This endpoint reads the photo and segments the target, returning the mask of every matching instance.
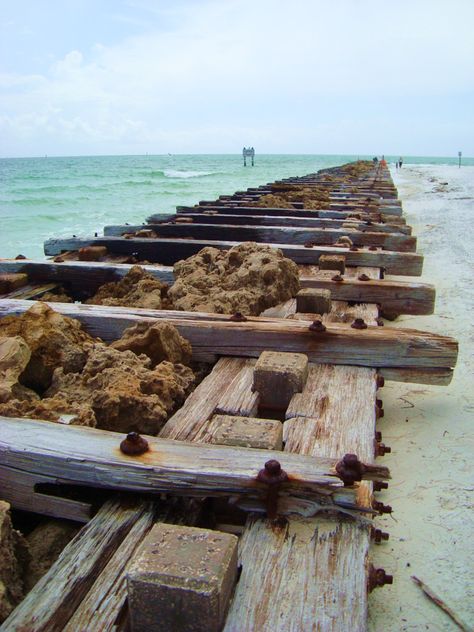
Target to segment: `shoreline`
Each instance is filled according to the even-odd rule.
[[[419,280],[435,284],[437,293],[434,316],[402,316],[390,326],[409,327],[416,324],[417,329],[453,336],[459,340],[459,359],[451,385],[444,387],[389,382],[381,392],[386,416],[378,423],[385,443],[392,447],[392,453],[384,457],[383,463],[390,468],[393,479],[388,490],[380,495],[383,502],[393,505],[394,518],[384,516],[377,520],[378,527],[390,533],[390,542],[372,549],[370,558],[377,567],[383,567],[394,576],[394,585],[381,591],[374,591],[369,598],[369,632],[394,632],[426,629],[439,632],[459,629],[450,618],[429,600],[410,578],[414,574],[427,584],[468,626],[474,622],[474,561],[472,551],[472,493],[474,486],[472,475],[472,422],[474,414],[474,399],[471,379],[474,367],[474,350],[471,312],[474,305],[472,239],[472,209],[474,202],[474,182],[470,174],[456,167],[404,165],[401,170],[390,169],[407,219],[418,239],[418,249],[424,256],[424,274]]]

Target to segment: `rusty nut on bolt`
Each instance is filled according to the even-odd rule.
[[[248,319],[240,312],[235,312],[230,318],[229,320],[233,322],[247,322]]]
[[[388,535],[390,534],[372,526],[370,536],[371,534],[371,538],[376,544],[380,544],[383,541],[388,541],[390,536]]]
[[[145,453],[149,450],[149,445],[146,439],[142,437],[136,432],[130,432],[124,440],[120,444],[120,448],[121,452],[129,456],[138,456]]]
[[[318,333],[322,333],[326,331],[326,327],[325,326],[322,322],[321,320],[316,320],[312,322],[312,323],[308,328],[310,331]]]
[[[371,592],[376,588],[389,584],[389,585],[393,584],[393,576],[386,573],[384,569],[380,568],[376,568],[371,564],[369,565],[368,582],[368,591]]]

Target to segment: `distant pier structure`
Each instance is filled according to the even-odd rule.
[[[248,148],[244,147],[242,151],[242,153],[244,161],[244,166],[248,166],[246,162],[247,158],[251,158],[251,165],[254,166],[255,149],[252,147]]]

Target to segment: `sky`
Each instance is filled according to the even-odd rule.
[[[236,153],[245,145],[253,145],[258,153],[389,154],[435,156],[474,155],[474,0],[291,0],[16,0],[0,0],[0,156],[145,154],[182,153]]]

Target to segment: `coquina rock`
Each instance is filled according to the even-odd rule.
[[[24,596],[25,591],[24,586],[24,578],[26,567],[29,561],[28,547],[22,535],[12,527],[10,512],[10,506],[7,502],[0,500],[0,624],[4,621],[15,607],[20,603]]]
[[[281,250],[252,242],[247,242],[234,247],[227,251],[206,247],[197,254],[174,265],[175,284],[167,291],[175,309],[232,314],[236,312],[256,316],[266,309],[287,300],[296,295],[299,289],[299,276],[296,264],[283,256]]]
[[[79,321],[64,316],[54,311],[45,303],[37,302],[28,311],[19,316],[8,316],[0,319],[0,337],[11,337],[20,336],[27,344],[31,352],[31,357],[20,377],[20,383],[40,393],[49,387],[53,372],[60,365],[65,373],[81,371],[86,359],[84,345],[95,340],[82,329]]]
[[[162,283],[156,278],[139,266],[133,266],[124,278],[119,281],[107,283],[101,286],[93,297],[89,298],[86,302],[88,304],[97,304],[111,306],[126,306],[153,309],[161,309],[166,295],[167,285]]]

